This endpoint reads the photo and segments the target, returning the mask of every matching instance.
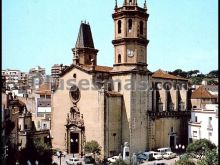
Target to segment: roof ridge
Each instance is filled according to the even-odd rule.
[[[216,96],[212,95],[205,87],[204,85],[200,85],[192,94],[192,98],[191,96],[192,99],[207,98],[216,98]]]
[[[169,73],[168,72],[161,69],[159,69],[153,73],[152,77],[165,78],[170,79],[185,80],[189,80],[183,77],[174,75]]]

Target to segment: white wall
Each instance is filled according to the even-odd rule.
[[[196,139],[201,139],[205,138],[208,139],[214,143],[218,146],[218,116],[216,115],[216,111],[218,111],[218,105],[216,104],[207,104],[205,109],[201,110],[193,110],[191,114],[191,123],[189,123],[189,138]],[[212,118],[211,123],[212,129],[210,129],[208,128],[209,122],[209,117],[211,117]],[[197,131],[197,137],[193,136],[193,131]],[[197,116],[197,124],[195,121],[195,116]],[[211,137],[210,135],[211,133]]]
[[[38,112],[41,112],[44,113],[42,112],[47,113],[49,112],[50,114],[51,110],[51,107],[38,107]]]

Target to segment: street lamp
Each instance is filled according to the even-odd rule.
[[[178,145],[175,146],[175,147],[179,154],[183,152],[185,150],[185,146],[180,144]]]
[[[60,165],[61,165],[61,158],[66,156],[61,152],[63,151],[57,151],[57,153],[56,153],[58,157],[60,160]]]

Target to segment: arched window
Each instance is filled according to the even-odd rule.
[[[128,29],[130,33],[132,29],[132,19],[129,19],[128,22]]]
[[[121,20],[119,20],[118,23],[118,32],[120,35],[121,31]]]
[[[140,34],[143,35],[143,21],[140,21]]]
[[[171,126],[170,132],[174,132],[173,126],[172,128]]]
[[[118,58],[118,63],[121,63],[121,55],[119,53]]]
[[[121,90],[121,82],[118,82],[118,92],[122,91]]]

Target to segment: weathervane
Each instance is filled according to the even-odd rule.
[[[144,2],[144,8],[147,9],[147,7],[146,0]]]
[[[117,8],[117,0],[115,0],[115,8]]]

